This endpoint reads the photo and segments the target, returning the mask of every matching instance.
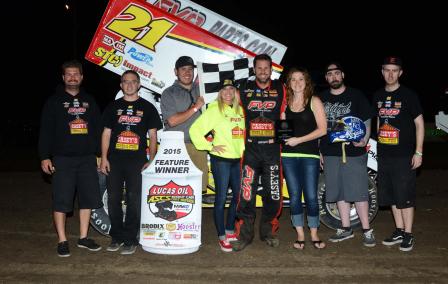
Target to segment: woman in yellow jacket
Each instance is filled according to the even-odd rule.
[[[220,247],[222,251],[228,252],[232,251],[232,247],[229,242],[237,239],[234,232],[236,209],[240,188],[240,161],[244,148],[244,118],[243,111],[239,103],[239,94],[236,88],[233,80],[224,80],[221,85],[217,100],[209,104],[207,110],[194,122],[189,131],[191,139],[197,149],[209,151],[210,156],[211,168],[214,180],[216,193],[214,207],[214,220],[218,235]],[[228,209],[227,222],[224,219],[224,211],[229,184],[232,191],[232,199]],[[213,135],[213,141],[209,142],[204,136],[212,130]]]

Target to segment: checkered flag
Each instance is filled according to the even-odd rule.
[[[226,79],[230,79],[235,80],[236,84],[237,85],[254,75],[252,61],[247,58],[243,58],[221,63],[209,63],[197,62],[200,91],[201,95],[204,96],[205,102],[209,103],[216,99],[220,88],[220,83]]]

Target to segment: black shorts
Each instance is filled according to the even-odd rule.
[[[53,210],[59,212],[69,212],[73,211],[73,206],[75,195],[76,194],[78,198],[79,209],[92,209],[99,208],[103,206],[100,194],[96,160],[96,156],[92,155],[90,156],[73,157],[57,156],[53,158],[53,163],[55,170],[52,181],[53,189]]]
[[[416,170],[413,170],[411,165],[412,157],[378,157],[378,192],[379,204],[382,206],[389,206],[394,205],[399,209],[415,207],[416,195]]]

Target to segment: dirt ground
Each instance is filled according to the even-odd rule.
[[[1,221],[0,234],[0,283],[59,283],[63,282],[108,283],[134,282],[139,283],[208,283],[212,282],[235,283],[343,283],[358,283],[362,282],[377,283],[448,283],[448,202],[448,168],[436,168],[424,168],[418,178],[417,207],[414,231],[416,241],[414,250],[408,253],[400,252],[397,246],[388,249],[379,242],[375,248],[367,248],[361,245],[361,232],[356,230],[354,239],[335,244],[327,242],[328,247],[323,250],[315,250],[308,241],[303,252],[291,248],[295,235],[289,220],[289,209],[285,208],[280,219],[281,225],[279,237],[281,242],[278,248],[270,248],[257,239],[243,251],[238,253],[222,253],[218,247],[211,209],[203,209],[202,245],[199,251],[193,254],[172,256],[151,254],[139,248],[134,255],[127,256],[105,251],[110,239],[91,229],[90,235],[103,246],[103,250],[95,253],[75,247],[78,231],[78,213],[67,220],[72,254],[69,258],[59,258],[56,253],[57,240],[51,217],[51,186],[45,182],[39,171],[0,171],[0,217]],[[377,240],[381,240],[390,234],[394,227],[389,211],[381,209],[373,223]],[[326,241],[333,231],[323,226],[319,229],[321,238]],[[441,165],[447,165],[447,155],[439,155]]]

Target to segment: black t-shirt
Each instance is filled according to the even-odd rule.
[[[304,110],[300,112],[292,112],[289,106],[285,110],[286,119],[293,120],[293,125],[294,137],[301,137],[306,135],[310,133],[316,129],[317,125],[315,117],[312,109],[311,108],[311,103],[312,99],[310,99],[306,106]],[[293,147],[286,145],[283,146],[282,151],[284,153],[297,153],[306,154],[319,155],[318,144],[318,139],[314,139],[297,145]]]
[[[418,96],[415,92],[401,85],[398,89],[392,92],[387,92],[384,88],[377,91],[374,95],[374,105],[376,108],[379,121],[378,138],[378,156],[412,156],[415,150],[416,138],[414,119],[422,114],[422,108],[419,101]]]
[[[162,126],[159,115],[155,107],[150,103],[144,99],[140,98],[132,102],[125,101],[123,97],[108,105],[103,114],[103,124],[105,128],[112,129],[108,155],[110,157],[126,157],[130,158],[139,157],[146,157],[147,139],[146,139],[148,131],[154,128],[158,130],[162,128]]]
[[[364,121],[369,120],[372,116],[372,109],[365,95],[358,89],[347,87],[345,91],[337,96],[330,93],[330,89],[319,94],[319,96],[323,102],[327,119],[327,129],[329,133],[337,121],[338,120],[347,116],[354,116],[359,118]],[[341,143],[331,143],[329,139],[329,134],[321,138],[320,147],[321,153],[326,156],[342,156],[342,148]],[[351,143],[345,146],[346,156],[359,156],[366,153],[366,149],[363,147],[356,147]]]

